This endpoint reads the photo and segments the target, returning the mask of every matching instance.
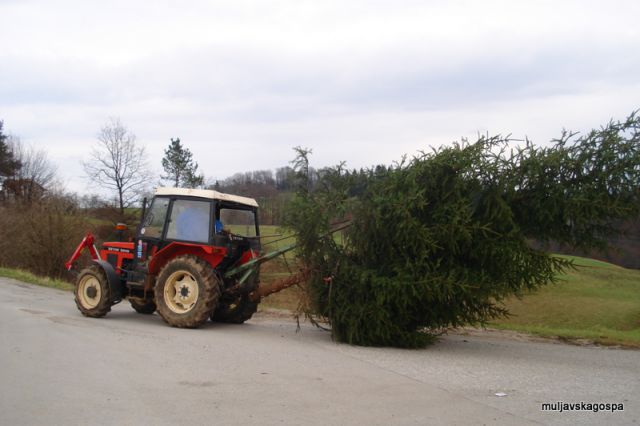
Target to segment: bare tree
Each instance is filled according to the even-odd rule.
[[[37,149],[30,145],[26,145],[16,136],[10,135],[8,138],[8,145],[14,159],[18,161],[21,165],[10,178],[5,181],[5,191],[15,198],[30,203],[37,200],[43,196],[45,192],[49,191],[55,188],[59,183],[57,179],[57,167],[49,160],[47,152],[41,149]]]
[[[98,144],[91,152],[89,161],[83,163],[86,175],[104,188],[115,192],[119,209],[122,214],[125,208],[131,205],[150,182],[152,178],[146,160],[145,148],[136,143],[136,136],[127,129],[118,118],[110,118],[106,124],[102,127],[98,135]]]

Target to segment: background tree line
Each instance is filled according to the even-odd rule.
[[[25,143],[18,137],[7,132],[4,123],[0,122],[0,266],[20,267],[40,274],[58,277],[65,275],[61,265],[87,230],[91,230],[102,240],[113,239],[113,224],[120,222],[128,223],[133,230],[139,218],[137,208],[144,196],[150,197],[152,186],[201,187],[256,198],[260,206],[260,223],[266,225],[279,225],[284,222],[286,207],[300,183],[298,174],[294,170],[294,162],[276,169],[239,172],[227,178],[212,181],[203,174],[188,147],[178,138],[170,138],[162,159],[163,173],[160,181],[155,178],[146,159],[146,150],[133,133],[118,118],[111,118],[99,129],[93,149],[84,165],[87,176],[94,182],[98,182],[108,193],[76,194],[65,191],[58,176],[56,166],[49,159],[46,151]],[[640,221],[632,220],[621,225],[627,229],[627,235],[611,238],[612,249],[606,252],[580,251],[573,247],[550,241],[548,247],[559,252],[584,254],[629,267],[640,268]],[[350,170],[343,168],[342,174],[352,182],[349,188],[350,196],[362,194],[370,181],[386,175],[392,167],[383,164],[366,169]],[[323,178],[331,169],[318,169],[308,166],[305,184],[312,190],[322,184]]]

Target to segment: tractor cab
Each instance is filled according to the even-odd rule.
[[[136,236],[135,257],[137,262],[144,263],[158,253],[169,248],[196,249],[200,246],[207,255],[215,248],[215,253],[221,253],[220,249],[225,249],[224,258],[216,260],[211,266],[223,269],[236,263],[244,256],[256,256],[260,250],[259,227],[257,214],[258,204],[250,198],[226,194],[211,190],[205,190],[174,188],[158,188],[156,193],[140,225]]]
[[[119,274],[126,273],[126,280],[131,287],[149,285],[148,281],[154,278],[169,259],[181,254],[191,254],[202,258],[220,273],[224,273],[228,268],[242,264],[258,256],[261,250],[258,217],[257,213],[258,205],[254,199],[210,190],[175,188],[158,188],[148,208],[143,208],[143,216],[137,230],[134,242],[104,242],[99,257],[105,259]]]

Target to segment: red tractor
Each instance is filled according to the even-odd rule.
[[[261,295],[256,291],[259,283],[259,264],[275,255],[259,257],[261,249],[258,219],[258,205],[254,199],[207,190],[158,188],[148,209],[143,206],[142,219],[132,242],[105,242],[99,252],[94,245],[92,234],[87,235],[65,266],[70,270],[84,247],[88,248],[93,258],[93,264],[79,273],[75,287],[75,303],[84,316],[101,317],[107,314],[113,305],[127,298],[136,312],[150,314],[156,311],[172,327],[197,328],[209,318],[216,321],[241,323],[247,320],[256,312]]]

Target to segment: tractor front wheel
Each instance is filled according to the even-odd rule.
[[[76,282],[74,293],[76,305],[82,314],[89,317],[104,317],[110,310],[112,305],[111,300],[111,293],[106,274],[103,269],[96,265],[94,265],[81,271]]]
[[[174,327],[187,328],[196,328],[205,322],[217,306],[221,290],[220,281],[213,268],[203,260],[196,256],[184,255],[175,258],[167,263],[161,271],[158,277],[154,292],[158,312],[165,322]]]

